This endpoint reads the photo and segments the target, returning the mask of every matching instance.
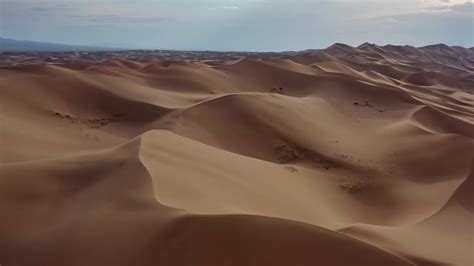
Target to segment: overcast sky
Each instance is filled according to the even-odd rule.
[[[124,48],[264,51],[299,50],[326,47],[336,42],[358,45],[366,41],[379,44],[406,44],[418,46],[439,43],[469,47],[474,46],[473,2],[462,0],[0,0],[0,36],[8,38],[75,44],[108,46]]]

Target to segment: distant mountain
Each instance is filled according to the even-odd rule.
[[[55,52],[78,51],[99,51],[122,50],[117,48],[97,47],[90,46],[70,45],[44,42],[40,42],[21,40],[9,39],[0,37],[0,52]]]
[[[321,51],[320,53],[336,56],[342,56],[346,58],[353,57],[357,57],[360,62],[366,62],[372,60],[391,61],[393,63],[395,59],[400,63],[417,61],[425,63],[428,62],[470,71],[474,71],[474,49],[457,46],[450,46],[443,44],[430,45],[422,47],[390,45],[381,46],[365,42],[357,47],[353,47],[348,45],[337,43]]]

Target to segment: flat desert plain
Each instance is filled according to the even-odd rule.
[[[162,265],[167,266],[285,265],[400,266],[473,265],[474,172],[474,49],[436,45],[418,48],[407,46],[379,46],[367,43],[358,47],[336,44],[326,49],[259,57],[258,54],[229,61],[184,60],[143,62],[120,58],[49,65],[40,60],[33,64],[2,63],[0,70],[0,265],[5,266],[43,265],[52,266]],[[225,57],[225,52],[213,57]]]

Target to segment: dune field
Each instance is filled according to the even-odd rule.
[[[65,64],[6,65],[0,68],[0,266],[47,265],[89,266],[120,265],[214,266],[239,265],[318,265],[403,266],[473,265],[474,209],[474,49],[436,45],[419,48],[408,46],[379,46],[367,43],[358,47],[336,44],[328,48],[262,58],[257,55],[223,63],[194,60],[142,62],[121,59]]]

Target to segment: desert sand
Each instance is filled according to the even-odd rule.
[[[438,45],[423,47],[362,45],[358,47],[336,44],[326,49],[283,55],[272,58],[246,58],[218,64],[201,61],[141,62],[121,59],[87,63],[8,65],[0,68],[0,262],[1,266],[22,265],[165,265],[170,266],[193,265],[214,266],[237,265],[374,265],[473,265],[474,187],[474,49]]]

